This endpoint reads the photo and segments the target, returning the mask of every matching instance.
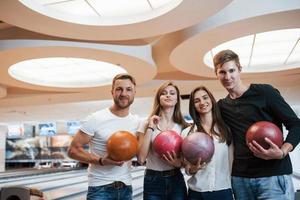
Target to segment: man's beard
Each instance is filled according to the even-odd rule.
[[[116,106],[122,109],[128,108],[133,102],[134,100],[134,98],[131,100],[127,98],[128,102],[129,103],[125,104],[119,103],[122,101],[119,99],[114,99],[114,102]]]

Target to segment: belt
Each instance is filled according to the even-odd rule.
[[[104,185],[106,187],[111,187],[115,189],[120,189],[126,187],[126,184],[120,181],[116,181],[110,184]]]
[[[164,171],[159,171],[148,169],[146,169],[145,174],[148,175],[157,175],[163,177],[170,177],[181,173],[180,169],[176,168],[177,169],[173,169]]]

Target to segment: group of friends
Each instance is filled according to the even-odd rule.
[[[242,82],[241,75],[242,68],[237,54],[230,50],[224,50],[214,56],[214,65],[216,77],[228,92],[227,96],[217,102],[209,89],[204,86],[199,86],[191,91],[189,103],[189,113],[193,120],[192,124],[188,124],[183,118],[180,105],[180,92],[177,86],[171,81],[164,82],[156,92],[152,111],[147,120],[141,122],[139,117],[130,113],[129,109],[134,100],[136,89],[135,78],[128,74],[119,74],[113,78],[111,93],[114,101],[111,107],[92,113],[82,125],[69,147],[68,154],[72,158],[89,164],[87,200],[110,200],[117,199],[128,200],[132,199],[131,161],[113,161],[106,152],[106,143],[109,137],[116,131],[123,130],[136,134],[139,142],[139,149],[137,155],[138,163],[146,165],[144,180],[143,195],[143,200],[220,200],[255,200],[259,199],[270,200],[294,200],[294,194],[293,182],[291,178],[292,166],[289,154],[297,145],[300,140],[300,120],[280,94],[278,90],[268,84],[246,84]],[[173,152],[169,152],[161,158],[152,147],[152,143],[160,131],[172,130],[184,137],[194,132],[203,132],[209,135],[213,140],[215,151],[211,161],[207,163],[202,163],[200,158],[196,164],[192,164]],[[256,121],[269,121],[281,128],[283,124],[289,132],[280,148],[271,141],[264,138],[271,148],[265,149],[254,141],[248,144],[246,142],[246,131]],[[90,152],[84,151],[84,146],[88,144],[90,148]],[[184,177],[185,172],[189,177],[186,184]]]

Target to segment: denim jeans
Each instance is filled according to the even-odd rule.
[[[177,174],[175,174],[171,176],[163,176],[158,172],[157,174],[155,173],[148,174],[146,169],[146,173],[144,179],[144,185],[143,200],[186,200],[187,198],[187,191],[185,181],[183,176],[179,169]]]
[[[132,200],[132,186],[129,186],[127,185],[121,188],[116,188],[116,187],[109,185],[100,186],[90,187],[92,186],[88,187],[88,189],[87,200]]]
[[[233,200],[233,194],[231,189],[227,189],[215,191],[207,192],[197,192],[190,189],[188,191],[188,200]]]
[[[234,195],[236,200],[294,200],[294,191],[292,179],[290,175],[282,175],[278,176],[274,176],[268,177],[256,178],[232,177],[232,184]]]

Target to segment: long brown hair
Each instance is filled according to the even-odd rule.
[[[220,137],[220,142],[225,142],[229,145],[231,142],[231,133],[222,118],[221,115],[219,108],[215,99],[211,92],[204,86],[199,86],[192,90],[191,95],[190,93],[189,110],[190,115],[194,121],[192,126],[190,132],[196,127],[198,131],[202,132],[207,133],[201,124],[201,120],[200,116],[195,107],[194,101],[195,95],[195,93],[201,90],[205,91],[208,95],[211,100],[212,104],[212,125],[210,128],[211,133]],[[213,128],[216,126],[219,132],[218,132]]]
[[[172,118],[175,123],[179,124],[184,128],[186,128],[188,125],[184,119],[182,115],[180,105],[181,105],[180,101],[181,102],[180,92],[178,88],[173,82],[169,81],[163,83],[157,90],[154,101],[153,108],[151,112],[150,116],[157,115],[159,116],[160,112],[161,112],[160,97],[164,89],[169,86],[173,86],[176,89],[177,93],[177,102],[175,106],[173,116]]]

